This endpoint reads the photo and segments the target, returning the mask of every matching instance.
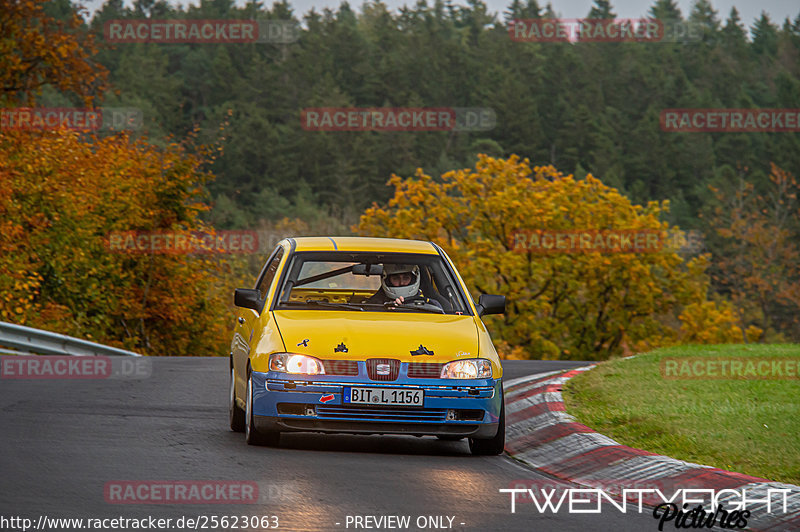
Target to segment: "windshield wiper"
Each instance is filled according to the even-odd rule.
[[[424,306],[406,305],[402,304],[397,306],[392,300],[384,303],[358,303],[362,306],[383,308],[384,310],[393,309],[402,309],[415,310],[425,312],[445,314],[444,310],[432,304],[425,304]]]
[[[358,305],[349,303],[345,303],[331,302],[323,300],[313,300],[309,299],[304,302],[297,302],[299,303],[312,304],[332,308],[346,308],[361,311],[365,311],[362,307]]]
[[[392,301],[390,301],[382,304],[387,309],[391,308],[395,309],[412,310],[433,313],[437,313],[444,314],[444,310],[437,306],[427,303],[423,305],[413,305],[415,304],[407,305],[403,304],[399,305],[396,304]]]
[[[308,300],[304,301],[283,301],[278,305],[314,305],[331,308],[346,308],[361,311],[366,310],[362,307],[376,307],[384,309],[395,309],[419,311],[423,312],[444,314],[444,310],[432,304],[427,304],[423,306],[409,305],[397,305],[393,302],[379,303],[361,303],[357,304],[351,303],[340,303],[321,300]]]

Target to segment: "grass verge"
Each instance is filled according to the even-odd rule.
[[[800,485],[800,382],[796,374],[775,380],[686,378],[686,372],[667,379],[662,372],[669,359],[672,368],[679,367],[685,370],[694,366],[681,365],[684,359],[751,359],[756,364],[764,359],[780,359],[780,363],[796,364],[800,357],[800,345],[739,345],[683,346],[661,349],[632,358],[609,361],[569,381],[564,388],[564,399],[567,411],[585,425],[626,445],[651,451],[678,459],[784,482]]]

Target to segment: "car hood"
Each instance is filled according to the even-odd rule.
[[[444,362],[460,358],[478,357],[478,335],[473,316],[465,316],[407,312],[376,312],[296,310],[280,310],[273,313],[287,351],[307,354],[323,359],[340,359],[363,360],[370,358],[395,358],[407,362]],[[434,354],[411,355],[421,347]],[[342,344],[348,351],[341,351]]]

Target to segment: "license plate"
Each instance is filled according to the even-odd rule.
[[[353,388],[345,388],[344,399],[344,403],[359,404],[388,405],[411,406],[423,407],[424,403],[424,390],[420,389],[386,388]]]

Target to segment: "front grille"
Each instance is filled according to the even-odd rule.
[[[358,366],[356,361],[352,360],[323,360],[323,363],[326,375],[338,375],[353,376],[358,375]]]
[[[396,359],[367,359],[366,364],[369,379],[377,381],[392,381],[397,379],[399,373],[400,361]],[[388,365],[389,373],[384,375],[378,374],[379,365],[382,369]]]
[[[344,419],[374,421],[412,421],[435,422],[442,422],[446,421],[447,409],[409,409],[382,407],[370,407],[320,406],[316,407],[317,417],[325,419]]]
[[[441,370],[444,364],[440,363],[410,362],[408,368],[408,376],[411,378],[440,378]]]

